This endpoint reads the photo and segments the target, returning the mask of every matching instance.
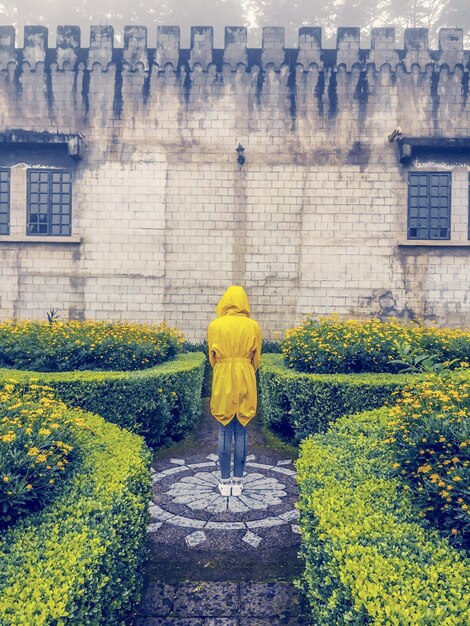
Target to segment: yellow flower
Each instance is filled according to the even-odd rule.
[[[6,476],[6,474],[3,478],[3,482],[9,482],[10,480],[9,476]]]
[[[424,464],[426,465],[419,466],[417,470],[418,473],[427,473],[432,470],[432,466],[429,464]]]
[[[27,484],[26,487],[27,490],[32,490],[33,487],[32,484]]]
[[[5,443],[10,443],[16,439],[16,437],[15,433],[11,432],[10,433],[6,433],[6,434],[0,437],[0,441],[1,440]]]

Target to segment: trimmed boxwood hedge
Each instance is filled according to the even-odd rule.
[[[142,564],[146,557],[146,527],[149,519],[148,504],[152,492],[149,469],[150,453],[142,438],[107,422],[98,416],[82,412],[86,427],[78,435],[82,452],[80,461],[55,498],[40,511],[20,520],[0,537],[0,625],[5,626],[79,626],[118,626],[129,624],[131,611],[140,598],[143,571]]]
[[[300,495],[299,503],[302,538],[301,556],[306,563],[301,583],[310,603],[313,623],[322,626],[356,624],[411,626],[461,626],[470,623],[470,562],[434,530],[426,526],[400,478],[391,478],[392,459],[389,447],[382,444],[389,419],[387,408],[341,418],[326,434],[312,436],[302,442],[300,457],[296,463]]]
[[[71,407],[76,407],[99,414],[109,421],[143,436],[151,447],[163,444],[168,441],[181,439],[191,428],[200,415],[201,405],[201,390],[206,359],[202,353],[178,354],[173,360],[144,370],[127,372],[87,371],[47,373],[7,369],[0,369],[0,380],[14,379],[27,388],[31,382],[48,385],[53,389],[56,397]]]
[[[260,390],[263,418],[272,429],[282,436],[289,438],[296,442],[311,434],[326,431],[330,423],[345,415],[368,409],[380,408],[390,399],[393,392],[419,379],[421,375],[407,374],[366,373],[360,374],[313,374],[294,371],[285,365],[282,355],[276,354],[262,355],[260,371]]]

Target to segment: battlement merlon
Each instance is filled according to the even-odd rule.
[[[4,69],[11,63],[16,65],[27,63],[33,71],[38,63],[46,64],[46,58],[57,64],[57,70],[75,69],[83,58],[86,68],[91,69],[98,63],[104,71],[117,57],[127,69],[147,71],[153,62],[162,72],[169,63],[175,72],[181,63],[180,28],[176,26],[157,26],[157,46],[154,52],[147,47],[147,28],[143,26],[125,26],[124,31],[124,45],[122,50],[114,47],[114,30],[112,26],[91,26],[89,47],[86,51],[80,47],[81,37],[79,26],[57,26],[56,49],[48,53],[48,29],[43,26],[31,26],[24,27],[24,49],[15,48],[16,34],[14,26],[0,26],[0,69]],[[397,48],[394,27],[373,28],[371,32],[371,47],[367,50],[361,48],[360,27],[342,27],[337,29],[336,50],[322,48],[322,29],[318,27],[303,27],[299,30],[296,60],[298,68],[308,71],[313,65],[322,70],[325,65],[336,67],[344,66],[347,72],[355,66],[361,67],[373,63],[377,71],[387,63],[394,71],[399,64],[410,72],[413,65],[418,65],[422,72],[430,64],[438,68],[444,64],[453,72],[457,64],[467,69],[470,63],[470,51],[463,51],[463,28],[441,28],[438,35],[439,49],[434,51],[429,49],[427,28],[409,28],[405,30],[403,48]],[[191,71],[195,69],[206,71],[214,63],[213,28],[209,26],[196,26],[191,28],[191,41],[188,64]],[[285,46],[285,29],[281,27],[264,27],[262,33],[261,65],[264,71],[268,67],[278,70],[289,61],[288,51]],[[248,67],[247,28],[239,26],[225,27],[225,45],[221,62],[234,72],[240,64]]]

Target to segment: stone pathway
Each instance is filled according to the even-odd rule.
[[[217,423],[209,414],[206,401],[206,410],[199,429],[193,437],[170,449],[158,451],[155,456],[153,474],[153,501],[150,506],[151,522],[148,528],[149,543],[152,556],[148,567],[144,597],[135,622],[136,626],[153,626],[161,623],[170,626],[258,626],[284,624],[291,626],[307,625],[308,621],[302,615],[302,598],[291,581],[302,571],[297,556],[299,541],[298,510],[294,507],[297,497],[292,449],[274,448],[267,441],[257,417],[249,426],[249,455],[245,469],[244,488],[240,497],[221,497],[217,486],[220,475],[215,451],[217,438]]]
[[[140,609],[141,615],[136,622],[136,626],[261,626],[271,625],[303,626],[307,623],[301,613],[302,609],[299,596],[290,583],[280,582],[261,583],[257,582],[238,583],[234,582],[183,582],[176,586],[163,583],[154,586],[146,595]]]

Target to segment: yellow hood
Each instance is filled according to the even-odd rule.
[[[220,300],[217,306],[217,315],[220,317],[230,314],[241,314],[249,317],[250,313],[250,307],[247,295],[242,286],[230,286],[226,291]]]

